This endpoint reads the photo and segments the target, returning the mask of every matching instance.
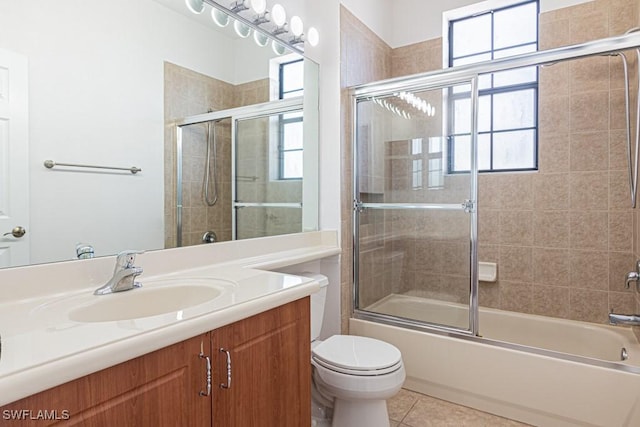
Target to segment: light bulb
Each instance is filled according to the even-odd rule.
[[[266,0],[251,0],[250,2],[252,10],[258,14],[259,15],[263,14],[266,10]]]
[[[195,14],[199,14],[203,12],[205,7],[204,4],[203,0],[185,0],[186,6],[187,6],[189,10]]]
[[[278,55],[283,55],[286,51],[285,47],[281,44],[273,40],[272,43],[272,48],[275,54],[276,53]]]
[[[242,38],[246,38],[250,35],[251,31],[250,27],[241,22],[236,20],[233,25],[235,30],[236,34]]]
[[[314,47],[318,45],[319,41],[319,34],[318,30],[314,27],[310,27],[308,30],[307,35],[307,40],[312,47]]]
[[[254,30],[254,40],[258,46],[263,47],[267,45],[269,40],[269,38],[261,32]]]
[[[293,16],[291,19],[290,26],[292,32],[295,37],[300,37],[303,33],[304,29],[303,22],[301,18],[297,16]]]
[[[283,6],[279,4],[275,4],[272,9],[271,11],[271,15],[272,21],[277,27],[282,27],[286,22],[286,12]]]
[[[221,27],[225,27],[228,25],[230,18],[227,14],[215,8],[212,8],[211,12],[211,16],[214,23]]]

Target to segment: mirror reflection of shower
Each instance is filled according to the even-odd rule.
[[[227,109],[220,109],[179,119],[174,123],[176,171],[175,225],[176,247],[221,241],[302,232],[302,185],[303,134],[302,97],[288,99]],[[300,172],[295,176],[285,172],[293,169]]]

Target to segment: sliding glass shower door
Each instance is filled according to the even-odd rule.
[[[234,239],[241,239],[294,233],[303,231],[303,213],[302,206],[303,188],[303,118],[302,109],[278,112],[268,115],[239,118],[235,120],[233,156],[234,178],[234,210],[233,221]]]
[[[418,88],[393,88],[383,92],[356,97],[356,106],[354,184],[354,276],[356,288],[355,309],[362,315],[373,314],[379,317],[416,325],[436,325],[441,328],[472,333],[477,333],[477,318],[472,307],[477,304],[476,267],[476,224],[477,162],[472,138],[477,121],[473,112],[476,101],[474,80],[444,87]]]

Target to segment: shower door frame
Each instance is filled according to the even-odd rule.
[[[400,324],[407,327],[430,328],[467,335],[478,335],[479,320],[478,299],[477,227],[477,197],[478,183],[477,136],[478,74],[450,80],[445,83],[441,81],[425,82],[420,79],[411,79],[388,85],[379,90],[374,86],[367,90],[355,90],[352,94],[352,109],[354,116],[352,121],[353,197],[353,309],[357,318],[382,321],[394,324]],[[376,97],[387,97],[399,92],[412,92],[434,90],[445,90],[456,85],[470,85],[470,93],[471,121],[470,125],[471,141],[470,145],[469,198],[459,203],[364,203],[360,201],[358,141],[357,134],[358,125],[357,108],[359,102],[368,101]],[[404,318],[359,309],[359,263],[360,245],[359,240],[360,214],[365,209],[436,210],[454,212],[467,212],[470,216],[469,238],[470,246],[469,320],[467,329]],[[443,109],[444,132],[449,134],[446,113],[447,109]],[[444,105],[448,102],[445,94],[443,98]]]
[[[176,247],[182,247],[182,233],[183,225],[182,221],[183,197],[182,186],[183,174],[182,167],[183,157],[182,153],[183,139],[183,127],[197,124],[201,124],[218,120],[228,119],[232,121],[231,139],[232,149],[232,234],[232,239],[236,241],[236,211],[235,146],[236,125],[237,121],[274,115],[297,111],[303,111],[303,96],[257,104],[217,111],[185,117],[175,121],[176,153],[176,228],[177,232],[176,241]]]
[[[579,44],[528,53],[472,64],[458,66],[440,70],[370,83],[350,88],[351,105],[353,117],[351,133],[353,157],[353,249],[353,266],[352,309],[354,318],[436,333],[488,342],[502,347],[519,349],[523,346],[484,339],[478,334],[479,322],[477,262],[477,246],[472,242],[472,268],[470,292],[470,330],[466,331],[429,323],[361,310],[357,307],[359,294],[358,272],[359,268],[358,215],[357,211],[360,207],[358,200],[358,166],[356,153],[357,147],[357,102],[371,97],[392,94],[404,88],[418,89],[447,86],[461,81],[477,79],[481,75],[533,66],[549,65],[564,61],[601,55],[632,49],[640,48],[640,33],[636,32],[628,34],[600,39]],[[527,351],[539,354],[557,354],[548,350],[526,347]],[[472,151],[477,152],[477,132],[472,133]],[[559,354],[559,357],[570,360],[583,358]],[[477,122],[477,107],[472,113],[472,121]],[[475,95],[477,104],[477,86]]]
[[[238,209],[245,208],[253,208],[260,207],[264,208],[273,207],[280,208],[303,209],[303,202],[243,202],[239,200],[237,196],[236,153],[236,147],[237,129],[239,121],[263,118],[282,114],[298,112],[303,113],[303,97],[296,97],[275,102],[269,104],[278,104],[268,109],[253,109],[248,106],[246,112],[234,115],[232,119],[231,142],[232,140],[232,158],[231,173],[233,178],[232,183],[232,240],[237,240],[237,215]]]

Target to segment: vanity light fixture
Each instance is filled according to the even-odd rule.
[[[234,29],[237,35],[242,38],[247,38],[251,33],[251,28],[245,24],[237,20],[235,20],[233,24]]]
[[[232,19],[237,35],[245,39],[251,35],[251,29],[258,31],[261,35],[254,34],[254,39],[259,46],[267,46],[269,38],[273,41],[272,48],[279,55],[284,53],[286,47],[302,55],[304,48],[300,45],[306,42],[311,46],[317,46],[319,42],[319,31],[311,26],[305,36],[304,31],[304,24],[300,16],[293,16],[288,25],[286,12],[282,4],[274,4],[271,11],[267,10],[267,0],[234,0],[230,4],[225,0],[185,0],[187,7],[194,13],[199,14],[203,12],[207,4],[212,7],[211,16],[216,25],[223,27],[227,26]],[[249,13],[254,14],[253,18],[248,16]]]
[[[268,37],[262,33],[258,31],[254,31],[254,32],[253,36],[254,40],[258,46],[263,47],[267,45],[269,41]]]
[[[318,45],[319,41],[319,34],[318,30],[314,27],[310,27],[307,34],[307,40],[312,47],[314,47]]]
[[[277,27],[282,28],[286,23],[286,12],[283,6],[279,4],[275,4],[272,9],[271,12],[272,21]]]
[[[278,55],[283,55],[285,52],[286,54],[286,49],[284,45],[283,45],[279,42],[275,40],[273,40],[272,43],[272,48],[275,54],[276,53]]]
[[[195,14],[201,14],[204,10],[205,6],[204,5],[204,1],[202,0],[185,0],[186,5],[189,10]]]
[[[266,0],[251,0],[250,2],[252,10],[259,15],[261,15],[265,13],[266,9]]]
[[[232,2],[229,7],[230,11],[234,13],[238,13],[242,11],[248,10],[250,7],[250,1],[248,0],[238,0],[233,2]]]
[[[393,95],[397,97],[410,104],[414,108],[421,111],[431,118],[436,115],[436,109],[432,105],[425,100],[411,93],[402,91],[404,92],[396,93]]]
[[[298,16],[294,16],[291,18],[290,25],[291,31],[293,35],[297,38],[301,37],[303,33],[304,27],[302,19]]]
[[[230,19],[229,15],[215,8],[212,8],[211,13],[212,20],[213,20],[215,24],[221,27],[226,27],[229,23]]]
[[[373,97],[370,98],[370,100],[381,107],[382,107],[404,119],[411,119],[411,115],[405,111],[390,103],[386,100]]]

